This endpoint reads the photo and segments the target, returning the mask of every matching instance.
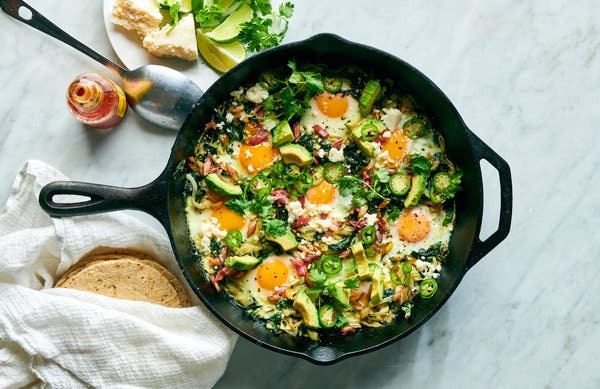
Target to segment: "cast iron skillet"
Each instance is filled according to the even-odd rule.
[[[428,320],[448,299],[467,271],[508,235],[510,227],[512,208],[512,186],[509,165],[468,129],[450,101],[436,85],[411,65],[389,54],[367,46],[350,42],[332,34],[320,34],[303,41],[283,45],[251,57],[224,75],[212,85],[195,105],[179,132],[166,167],[157,179],[145,186],[134,188],[125,188],[77,182],[54,182],[44,187],[40,194],[40,206],[52,217],[67,217],[125,209],[137,209],[151,214],[160,221],[168,233],[177,261],[191,287],[210,311],[231,329],[258,345],[283,353],[303,358],[318,364],[330,364],[347,357],[375,350],[408,335]],[[240,85],[254,80],[266,69],[284,65],[293,57],[299,62],[325,63],[329,65],[354,64],[383,76],[400,81],[433,118],[434,126],[445,137],[448,156],[464,170],[463,189],[457,196],[456,226],[450,240],[448,257],[438,280],[439,290],[429,301],[416,298],[411,322],[400,318],[385,327],[376,329],[366,328],[353,335],[325,339],[320,344],[284,334],[274,334],[264,328],[264,323],[255,321],[221,294],[216,293],[194,256],[188,233],[182,197],[184,178],[175,172],[177,165],[184,160],[198,138],[198,132],[210,118],[212,110]],[[498,170],[501,187],[501,204],[498,230],[483,242],[479,238],[483,208],[483,193],[480,162],[484,158]],[[72,194],[90,197],[86,201],[71,203],[54,202],[54,195]]]

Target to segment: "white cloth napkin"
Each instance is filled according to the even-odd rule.
[[[237,337],[209,313],[188,289],[195,307],[178,309],[148,303],[114,299],[90,293],[67,289],[52,289],[54,282],[83,255],[99,246],[136,248],[162,260],[162,264],[174,273],[187,288],[165,235],[159,234],[136,219],[122,212],[65,219],[51,219],[41,209],[38,203],[39,190],[48,182],[67,179],[60,172],[39,161],[28,161],[16,178],[4,211],[0,216],[0,388],[17,388],[34,384],[56,388],[97,387],[185,387],[203,388],[213,386],[224,372]]]

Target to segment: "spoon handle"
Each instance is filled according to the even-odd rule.
[[[19,0],[0,0],[0,8],[10,16],[55,38],[78,50],[122,76],[126,70],[75,39],[42,15],[33,8],[23,1]]]

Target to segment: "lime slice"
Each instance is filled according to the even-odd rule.
[[[199,28],[197,30],[197,41],[199,51],[207,62],[218,71],[225,72],[232,68],[246,58],[246,52],[243,45],[236,41],[228,44],[221,44],[214,42],[206,37]]]
[[[219,25],[211,31],[206,33],[206,36],[217,43],[231,43],[236,39],[240,31],[240,25],[243,23],[251,20],[253,15],[253,10],[246,4],[231,14]]]
[[[181,4],[179,10],[179,12],[184,13],[190,13],[192,10],[192,0],[164,0],[160,2],[168,6],[171,6],[176,3],[180,3]]]

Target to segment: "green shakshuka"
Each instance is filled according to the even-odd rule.
[[[243,86],[231,93],[229,98],[215,109],[213,116],[198,132],[199,139],[183,167],[186,179],[185,200],[188,226],[198,259],[214,287],[272,330],[316,339],[325,334],[347,334],[365,326],[378,327],[395,320],[410,319],[413,298],[426,299],[434,296],[454,223],[454,197],[461,185],[461,171],[446,157],[443,138],[436,132],[430,119],[395,80],[379,78],[354,67],[334,69],[316,65],[297,66],[293,61],[285,68],[262,73],[255,83]]]

